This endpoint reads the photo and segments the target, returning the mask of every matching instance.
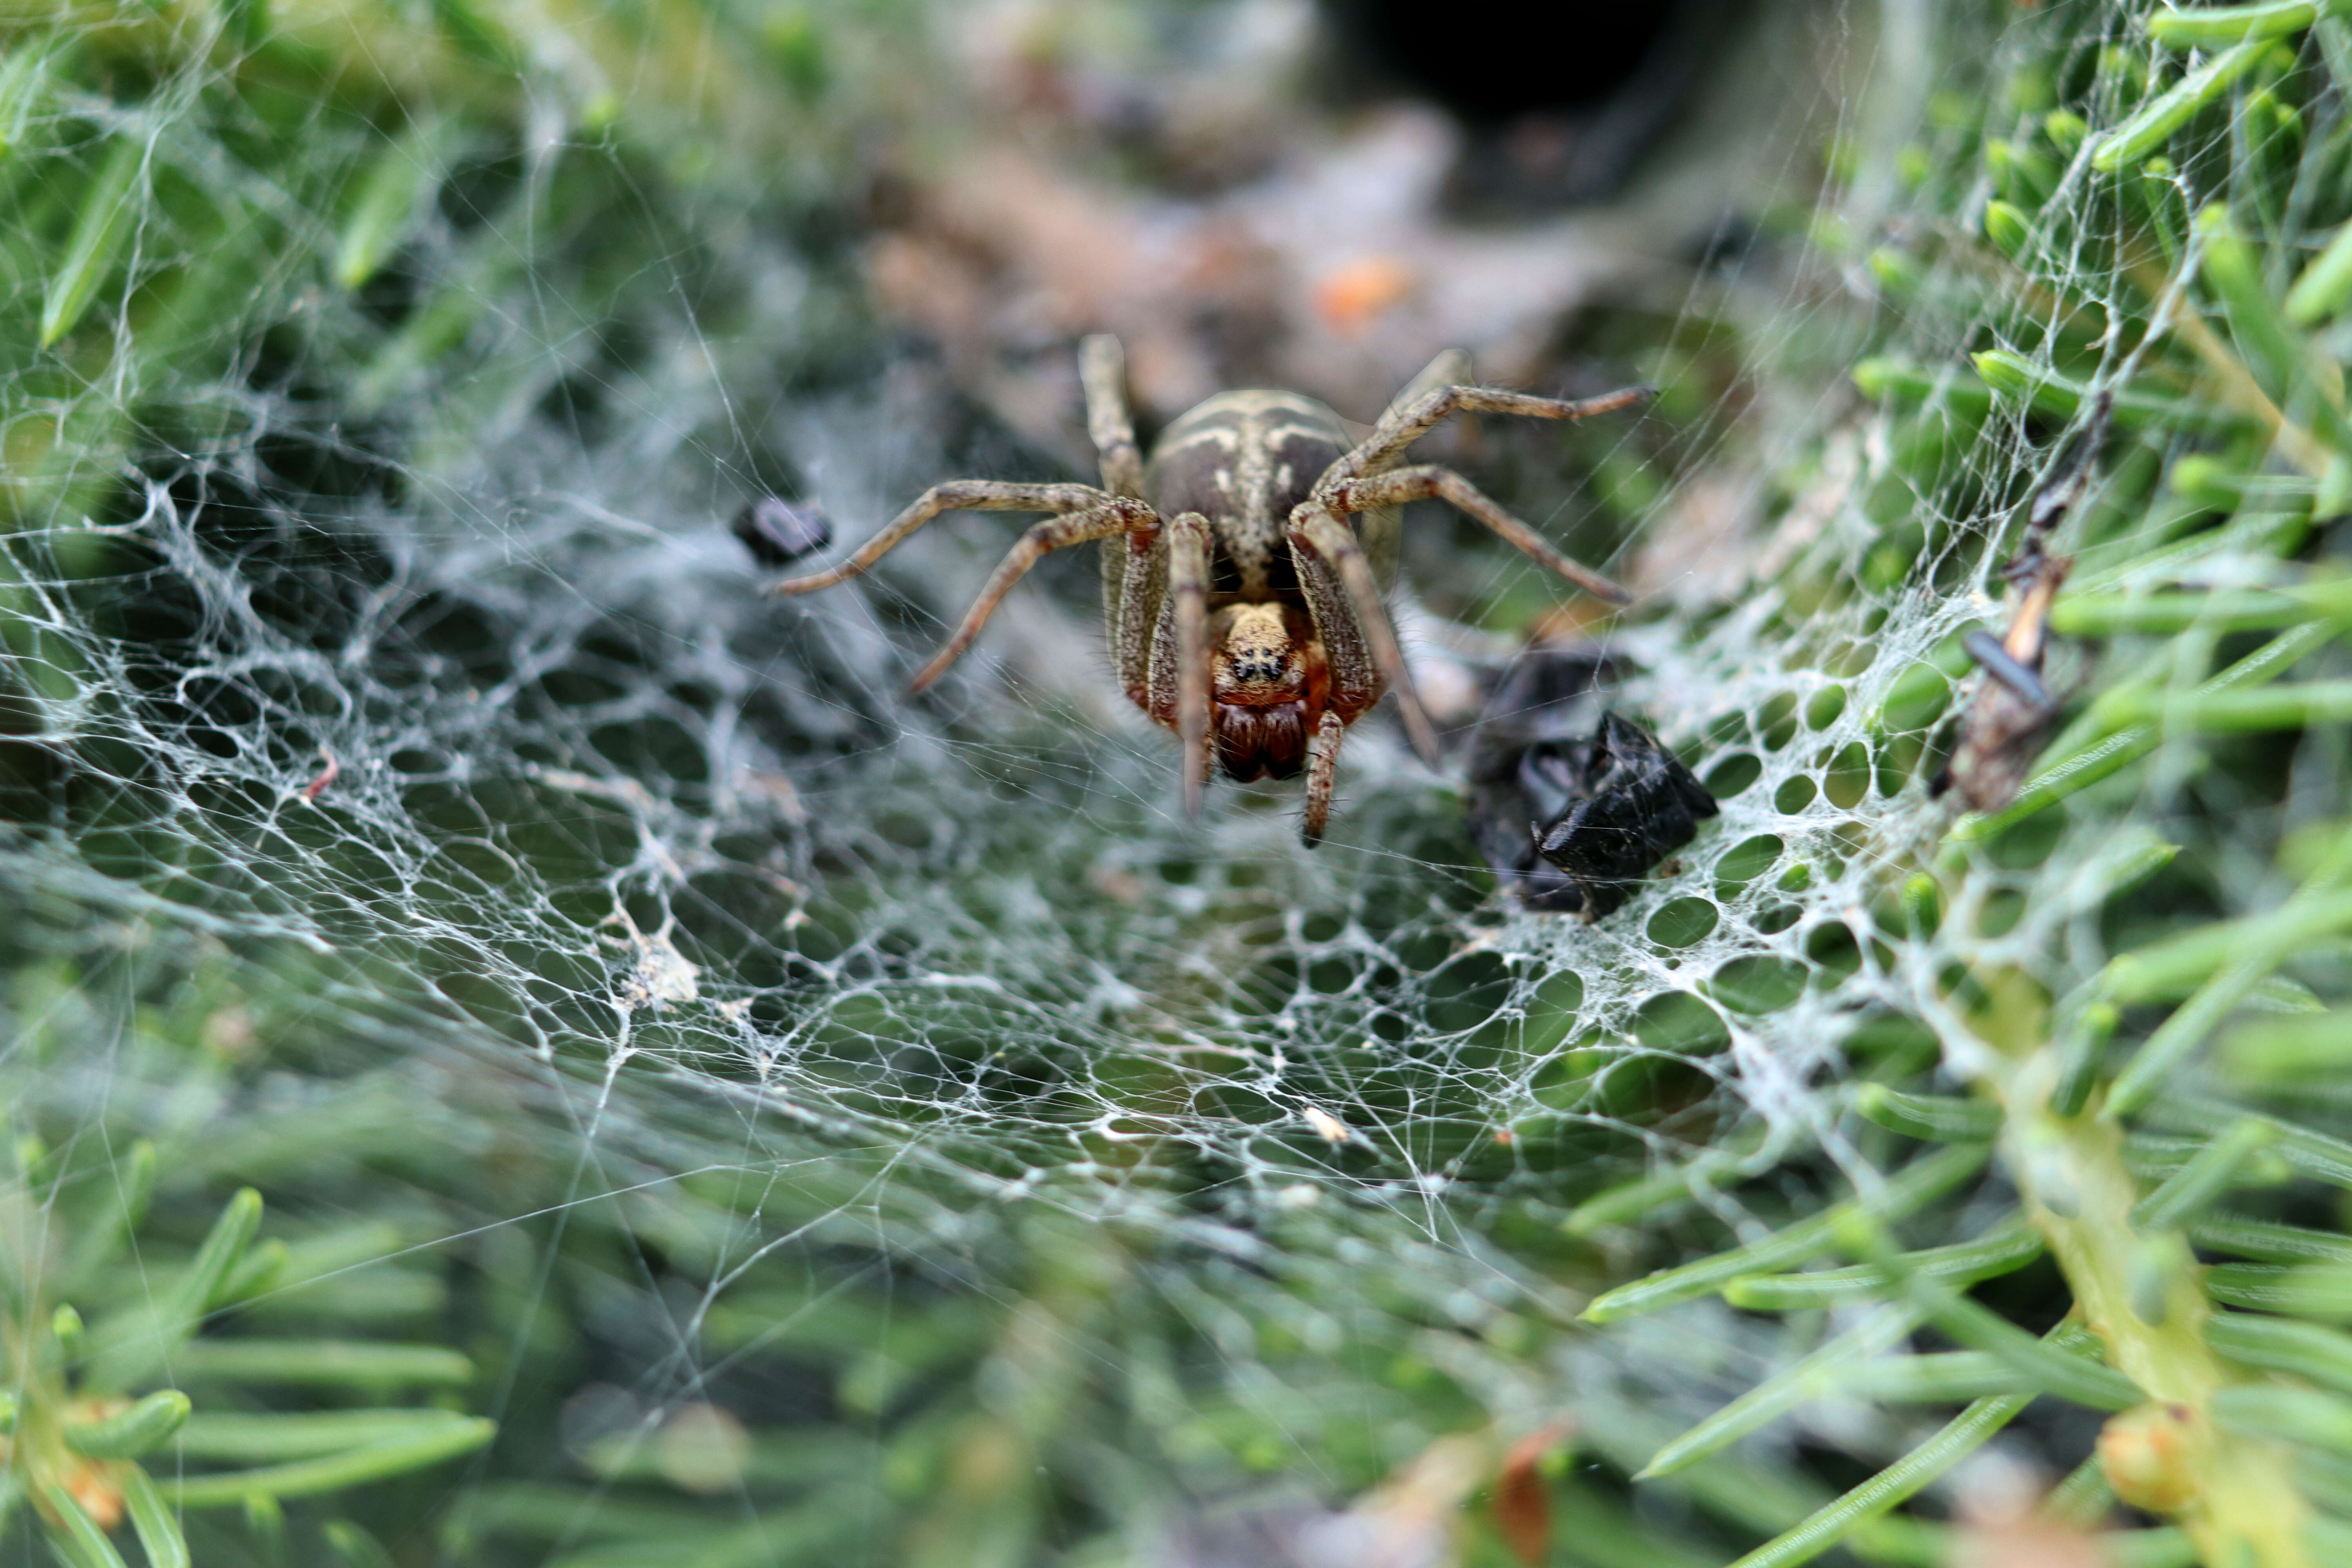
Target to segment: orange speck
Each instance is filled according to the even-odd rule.
[[[121,1522],[124,1513],[123,1491],[113,1465],[81,1464],[66,1473],[62,1486],[100,1531],[110,1532]]]
[[[1313,304],[1318,314],[1335,330],[1352,335],[1360,332],[1412,292],[1417,279],[1410,268],[1391,256],[1373,255],[1350,261],[1327,276],[1314,287]]]
[[[314,802],[339,777],[340,763],[328,749],[321,745],[320,752],[324,766],[299,792],[300,798],[306,802]]]

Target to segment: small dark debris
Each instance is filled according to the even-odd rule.
[[[756,560],[766,565],[782,566],[824,548],[833,541],[832,525],[823,511],[812,505],[792,502],[774,497],[764,497],[745,506],[732,520],[731,531]]]
[[[1601,709],[1601,688],[1618,672],[1607,657],[1588,649],[1539,648],[1520,658],[1498,681],[1472,757],[1466,806],[1471,837],[1506,887],[1525,908],[1544,912],[1581,912],[1595,920],[1622,905],[1633,882],[1695,836],[1698,820],[1717,815],[1717,804],[1684,764],[1637,722]]]

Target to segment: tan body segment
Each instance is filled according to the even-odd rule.
[[[1097,335],[1081,344],[1080,369],[1103,486],[962,480],[934,487],[840,567],[775,584],[778,594],[803,594],[860,574],[932,517],[957,509],[1046,511],[1001,563],[953,635],[912,683],[919,691],[970,645],[1004,595],[1045,552],[1094,539],[1101,542],[1106,622],[1113,659],[1127,696],[1181,740],[1187,810],[1197,811],[1213,756],[1235,779],[1307,774],[1304,838],[1318,842],[1328,820],[1339,748],[1347,727],[1391,689],[1415,750],[1433,763],[1436,741],[1413,691],[1384,602],[1396,569],[1400,508],[1407,500],[1442,498],[1563,577],[1617,604],[1625,592],[1572,562],[1448,468],[1397,466],[1410,444],[1458,409],[1571,420],[1637,404],[1650,394],[1641,386],[1580,401],[1554,400],[1465,384],[1470,363],[1457,350],[1442,354],[1399,395],[1366,438],[1355,443],[1333,410],[1297,393],[1249,389],[1213,395],[1170,425],[1143,461],[1124,398],[1123,363],[1116,340]]]

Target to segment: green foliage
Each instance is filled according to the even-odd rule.
[[[0,59],[6,474],[0,508],[0,877],[12,897],[0,1093],[18,1154],[4,1203],[8,1406],[0,1550],[148,1563],[1129,1562],[1230,1514],[1463,1521],[1462,1560],[1496,1562],[1511,1445],[1567,1421],[1577,1464],[1535,1474],[1564,1558],[1603,1564],[1943,1560],[1966,1461],[1990,1444],[2073,1471],[2044,1509],[2124,1563],[2319,1563],[2352,1528],[2352,1242],[2339,1223],[2352,1176],[2345,507],[2352,487],[2339,320],[2352,298],[2352,32],[2336,5],[2171,10],[2085,5],[1952,13],[1893,214],[1860,142],[1815,235],[1871,300],[1641,327],[1696,425],[1712,377],[1808,407],[1830,369],[1863,400],[1770,449],[1774,533],[1733,603],[1660,612],[1632,691],[1724,798],[1725,816],[1611,923],[1570,928],[1494,908],[1440,787],[1376,768],[1320,862],[1275,847],[1253,803],[1199,836],[1148,808],[1159,760],[1060,710],[905,703],[854,616],[789,619],[700,545],[747,490],[797,489],[810,449],[877,495],[967,450],[898,430],[852,268],[871,128],[952,141],[914,6],[611,7],[541,35],[490,6],[176,7],[13,26]],[[1927,782],[1983,696],[1966,637],[2001,625],[2022,510],[2104,393],[2115,421],[2086,501],[2059,526],[2055,723],[2016,799],[1954,820]],[[1612,452],[1595,467],[1620,510],[1672,494]]]
[[[207,1416],[175,1385],[136,1395],[142,1386],[184,1378],[232,1403],[257,1382],[206,1371],[194,1335],[274,1287],[288,1255],[254,1246],[263,1212],[260,1195],[248,1186],[233,1195],[184,1263],[140,1236],[154,1182],[171,1176],[151,1142],[135,1144],[119,1167],[77,1160],[19,1123],[16,1177],[0,1194],[0,1340],[7,1347],[10,1392],[0,1442],[0,1498],[26,1500],[55,1553],[78,1566],[123,1563],[110,1533],[126,1521],[153,1568],[190,1563],[182,1510],[330,1492],[414,1471],[479,1448],[494,1436],[495,1423],[435,1408],[340,1412],[328,1425],[295,1413]],[[189,1462],[298,1455],[279,1466],[190,1473]],[[337,1390],[369,1391],[390,1384],[355,1366],[331,1383]],[[85,1327],[74,1300],[124,1302]],[[214,1430],[226,1421],[246,1434],[245,1452],[224,1450]],[[134,1271],[148,1279],[145,1292],[122,1288]]]
[[[2028,432],[2079,422],[2095,385],[2114,391],[2118,477],[2146,450],[2202,513],[2189,521],[2163,496],[2074,531],[2075,570],[2052,626],[2109,643],[2016,801],[1954,825],[1907,921],[1945,1073],[1974,1081],[1967,1100],[1880,1079],[1852,1099],[1862,1118],[1915,1139],[1993,1138],[2021,1208],[1985,1240],[1897,1255],[1858,1207],[1844,1222],[1856,1268],[1727,1282],[1727,1299],[1760,1310],[1873,1299],[1935,1326],[1976,1354],[1850,1368],[1864,1352],[1842,1343],[1796,1363],[1663,1451],[1668,1464],[1837,1386],[1887,1400],[1982,1391],[1954,1428],[1744,1562],[1803,1562],[1881,1500],[1900,1497],[1917,1456],[1981,1437],[2040,1393],[2116,1410],[2146,1396],[2176,1408],[2182,1436],[2153,1447],[2144,1410],[2116,1417],[2100,1456],[2125,1500],[2179,1518],[2186,1533],[2111,1546],[2120,1559],[2294,1563],[2328,1561],[2330,1497],[2296,1494],[2283,1448],[2330,1450],[2346,1413],[2327,1328],[2216,1309],[2216,1300],[2329,1316],[2328,1264],[2200,1266],[2184,1243],[2263,1256],[2264,1222],[2219,1210],[2251,1189],[2268,1205],[2295,1205],[2305,1183],[2344,1181],[2331,1100],[2275,1100],[2276,1089],[2325,1056],[2324,996],[2340,985],[2341,825],[2317,814],[2339,782],[2335,680],[2344,652],[2331,523],[2348,454],[2334,350],[2308,335],[2342,301],[2329,249],[2295,279],[2301,238],[2343,222],[2330,178],[2347,134],[2326,86],[2350,42],[2326,6],[2284,5],[2157,14],[2144,33],[2161,46],[2217,49],[2167,82],[2170,59],[2055,20],[2018,38],[2011,68],[2060,83],[2070,131],[2028,123],[1986,161],[2002,197],[1983,208],[1982,229],[2006,260],[1972,264],[1961,229],[1873,263],[1916,333],[1937,330],[1937,280],[1960,266],[1989,280],[1949,321],[1977,335],[1978,391],[1881,358],[1854,377],[1899,420],[1910,407],[1974,421],[2013,409]],[[2042,1249],[1998,1239],[2040,1233],[2087,1328],[2068,1331],[2129,1381],[2085,1380],[1952,1287],[2029,1264]],[[2163,918],[2185,889],[2171,844],[2132,872],[2095,873],[2088,847],[2120,828],[2149,826],[2248,865],[2277,860],[2265,893],[2228,885],[2202,921]],[[2324,783],[2279,801],[2257,760],[2228,737],[2275,730],[2296,737]],[[2313,1010],[2312,1018],[2242,1023],[2235,1100],[2202,1065],[2203,1054],[2250,1005]],[[2004,849],[2062,802],[2067,820],[2019,859]],[[2137,909],[2108,901],[2153,873],[2170,892]],[[2260,799],[2271,820],[2216,817]],[[2062,922],[2105,906],[2095,932]]]

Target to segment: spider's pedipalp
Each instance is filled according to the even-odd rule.
[[[1328,563],[1338,574],[1351,616],[1363,634],[1381,675],[1396,698],[1400,715],[1414,750],[1431,766],[1437,765],[1439,752],[1434,732],[1414,690],[1410,673],[1370,565],[1357,536],[1330,507],[1310,500],[1292,512],[1286,531],[1294,548],[1305,547]]]
[[[1608,603],[1629,604],[1633,596],[1627,589],[1568,559],[1532,530],[1451,469],[1434,466],[1423,466],[1339,482],[1322,499],[1333,512],[1347,514],[1426,499],[1441,499],[1479,522],[1542,565]]]
[[[1030,527],[992,573],[950,638],[909,683],[910,695],[926,689],[971,644],[1006,593],[1045,554],[1058,548],[1158,526],[1158,516],[1142,501],[1122,497],[1102,497],[1097,504],[1073,514],[1051,519]]]
[[[1184,808],[1188,817],[1197,819],[1201,812],[1207,777],[1211,692],[1210,652],[1207,642],[1207,603],[1212,532],[1205,518],[1197,512],[1184,512],[1169,521],[1168,591],[1171,598],[1176,640],[1178,733],[1181,746]]]
[[[1097,453],[1104,489],[1117,495],[1141,498],[1144,468],[1125,394],[1125,358],[1118,340],[1108,334],[1094,334],[1080,343],[1079,368],[1087,411],[1089,437]]]
[[[1578,420],[1636,405],[1654,395],[1654,386],[1635,385],[1590,398],[1571,400],[1546,398],[1501,389],[1455,384],[1436,387],[1408,402],[1403,395],[1390,407],[1371,434],[1332,465],[1317,485],[1318,496],[1347,480],[1377,472],[1402,455],[1406,448],[1456,411],[1489,412],[1557,420]]]
[[[1098,506],[1113,498],[1096,487],[1074,484],[962,479],[934,485],[844,563],[828,570],[776,583],[767,591],[787,596],[817,591],[862,575],[891,550],[935,517],[950,510],[1026,510],[1063,515]]]
[[[1317,731],[1309,742],[1302,839],[1310,848],[1318,845],[1325,834],[1333,798],[1337,760],[1346,731],[1346,725],[1337,713],[1328,710],[1320,717]]]

